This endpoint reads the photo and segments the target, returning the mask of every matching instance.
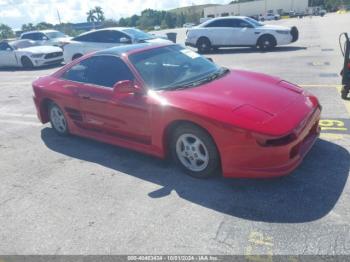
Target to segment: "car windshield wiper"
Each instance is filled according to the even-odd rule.
[[[180,85],[176,85],[164,88],[161,90],[178,90],[185,89],[201,85],[205,83],[211,82],[223,76],[229,72],[230,70],[227,68],[222,67],[216,72],[204,78],[190,82],[185,83]]]

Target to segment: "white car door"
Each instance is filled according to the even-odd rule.
[[[235,33],[237,34],[236,38],[238,43],[238,45],[247,46],[255,46],[257,42],[258,33],[254,26],[252,25],[248,22],[243,19],[232,19],[236,21],[234,21],[233,25],[235,28]]]
[[[234,43],[238,40],[234,38],[236,38],[236,34],[234,33],[234,29],[231,25],[231,19],[219,19],[213,21],[207,25],[206,26],[207,30],[209,30],[208,35],[209,33],[211,44],[215,46],[227,46],[234,45]]]
[[[0,66],[16,66],[18,65],[16,55],[15,56],[15,51],[9,44],[5,43],[0,43]]]

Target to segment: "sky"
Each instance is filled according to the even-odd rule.
[[[166,10],[174,8],[188,6],[194,4],[208,4],[210,3],[223,4],[230,1],[225,0],[145,0],[0,0],[0,23],[6,24],[15,29],[20,29],[22,24],[27,23],[37,23],[43,21],[55,24],[58,23],[57,9],[59,11],[62,22],[86,22],[86,12],[90,9],[96,6],[101,6],[105,14],[106,18],[112,18],[117,19],[135,14],[140,14],[141,11],[148,8],[160,10]]]

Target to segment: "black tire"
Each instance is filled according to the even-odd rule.
[[[75,54],[74,56],[73,54],[72,61],[77,59],[83,56],[82,54]]]
[[[66,136],[69,134],[68,123],[61,108],[56,104],[52,102],[51,102],[48,107],[48,113],[50,121],[50,123],[52,127],[58,135],[62,136]],[[66,128],[60,128],[56,122],[55,121],[53,114],[55,109],[55,112],[59,112],[60,116],[64,119],[65,127]]]
[[[271,35],[262,35],[258,40],[257,44],[258,48],[262,51],[270,51],[276,47],[276,39]]]
[[[341,98],[345,100],[349,99],[348,98],[349,90],[343,87],[341,91]]]
[[[172,158],[175,163],[179,166],[189,175],[196,178],[202,178],[202,179],[211,177],[217,174],[219,169],[220,163],[220,159],[218,151],[216,146],[210,135],[206,131],[195,125],[188,123],[179,125],[172,133],[170,139],[170,149]],[[194,171],[192,170],[182,162],[184,160],[181,160],[177,150],[179,142],[183,136],[188,136],[186,135],[193,136],[199,138],[205,148],[201,150],[204,151],[208,154],[208,160],[206,165],[204,165],[202,170],[198,171]],[[194,152],[193,146],[189,146],[193,148],[189,150]],[[201,160],[191,159],[196,162]],[[193,157],[195,157],[196,153],[193,153]],[[184,152],[186,151],[184,148]]]
[[[24,56],[21,58],[21,61],[23,68],[28,69],[32,69],[34,66],[32,62],[28,57]]]
[[[208,53],[211,49],[211,43],[209,39],[205,37],[201,37],[197,42],[196,47],[197,45],[198,53],[203,54]]]
[[[291,28],[292,42],[296,42],[299,38],[299,32],[297,28],[297,27],[294,26]]]

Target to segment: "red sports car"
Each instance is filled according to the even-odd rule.
[[[244,71],[222,68],[196,53],[177,45],[161,45],[140,44],[114,48],[87,55],[65,66],[54,74],[40,78],[33,83],[34,99],[38,114],[42,123],[50,122],[55,131],[61,135],[73,134],[132,149],[163,158],[169,156],[192,176],[203,178],[221,172],[227,177],[264,178],[286,175],[297,167],[316,140],[320,132],[319,123],[321,107],[316,97],[304,91],[297,86],[275,77]]]

